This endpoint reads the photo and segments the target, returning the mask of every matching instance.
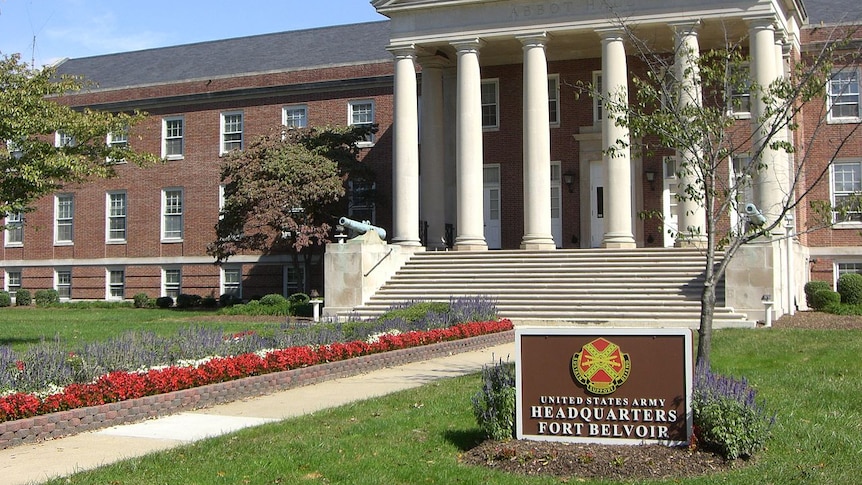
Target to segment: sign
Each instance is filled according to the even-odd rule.
[[[691,434],[692,352],[692,331],[686,328],[550,327],[524,327],[516,329],[516,387],[517,391],[516,430],[518,439],[614,444],[655,444],[680,445],[688,443]]]

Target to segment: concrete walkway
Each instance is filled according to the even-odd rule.
[[[227,433],[243,428],[290,418],[423,385],[438,379],[458,376],[478,371],[485,365],[507,358],[514,360],[514,343],[484,349],[381,370],[212,407],[132,424],[113,427],[36,444],[23,445],[0,451],[0,482],[6,485],[38,484],[55,477],[66,476],[76,472],[95,468],[99,466]]]

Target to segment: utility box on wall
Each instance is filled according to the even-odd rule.
[[[692,331],[684,328],[592,328],[524,327],[516,329],[516,385],[517,393],[516,426],[518,439],[613,444],[663,444],[675,446],[688,443],[692,432],[691,404],[693,372]]]

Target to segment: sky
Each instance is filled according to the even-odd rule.
[[[368,0],[88,0],[0,0],[0,55],[20,53],[23,61],[39,67],[52,64],[65,58],[76,58],[269,33],[386,19],[377,13]]]

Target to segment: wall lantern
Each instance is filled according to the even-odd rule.
[[[655,190],[655,180],[656,172],[652,171],[647,171],[645,172],[646,180],[649,182],[651,190]]]
[[[570,172],[562,173],[563,181],[567,187],[569,193],[572,193],[573,191],[574,178],[575,178],[574,174]]]

